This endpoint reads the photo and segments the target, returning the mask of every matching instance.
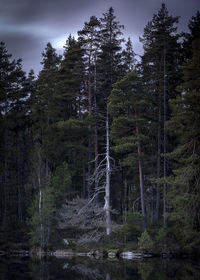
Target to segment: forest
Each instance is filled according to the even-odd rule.
[[[77,33],[77,38],[69,34],[64,47],[63,55],[58,55],[49,41],[42,52],[42,69],[36,77],[33,70],[26,74],[22,69],[22,59],[15,60],[8,52],[4,42],[0,43],[0,196],[0,250],[28,248],[41,248],[45,250],[53,250],[65,248],[108,248],[165,252],[200,254],[200,14],[198,10],[188,23],[188,33],[177,33],[179,18],[170,15],[164,3],[144,28],[143,35],[140,39],[144,52],[140,59],[136,58],[131,38],[125,39],[123,35],[124,26],[117,20],[112,7],[99,18],[92,16]]]

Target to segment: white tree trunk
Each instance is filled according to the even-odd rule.
[[[106,233],[108,236],[111,232],[111,226],[110,209],[110,174],[111,170],[110,165],[110,151],[109,134],[109,121],[108,110],[108,106],[107,108],[106,126],[106,179],[105,196],[105,203],[104,208],[106,212]]]

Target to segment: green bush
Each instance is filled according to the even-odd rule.
[[[152,250],[154,244],[150,236],[146,230],[145,230],[138,239],[138,246],[141,251],[146,252],[150,252],[148,251]]]
[[[167,248],[167,233],[166,229],[162,227],[163,228],[160,228],[157,235],[155,240],[156,242],[156,246],[161,252],[165,252]]]
[[[120,229],[119,232],[119,238],[124,239],[128,242],[129,241],[136,241],[141,234],[142,232],[141,224],[142,216],[140,213],[136,212],[134,213],[129,213],[127,220]]]

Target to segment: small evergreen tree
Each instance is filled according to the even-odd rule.
[[[153,242],[150,236],[147,231],[146,229],[142,234],[141,237],[138,238],[138,245],[139,249],[143,251],[144,252],[150,252],[152,250],[153,246]]]

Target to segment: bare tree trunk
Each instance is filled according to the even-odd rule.
[[[42,191],[40,187],[39,194],[39,206],[38,204],[39,209],[40,223],[40,235],[41,247],[43,247],[43,229],[42,214]]]
[[[20,168],[20,155],[19,150],[18,148],[17,155],[17,196],[18,200],[17,198],[18,217],[21,222],[22,220],[22,207],[21,202],[22,204],[21,193],[21,187],[20,189],[21,183]],[[20,136],[16,137],[19,138],[19,137]]]
[[[161,163],[161,95],[159,92],[159,103],[158,120],[158,125],[157,142],[157,179],[161,178],[160,177]],[[157,222],[159,219],[160,211],[160,185],[161,184],[157,183],[156,194],[156,209],[155,218]]]
[[[146,228],[146,215],[145,211],[144,196],[143,178],[142,170],[141,157],[141,150],[139,138],[139,129],[137,123],[137,113],[135,108],[136,129],[136,133],[138,149],[138,163],[139,173],[140,189],[141,206],[142,210],[143,220],[143,230],[147,229]]]
[[[151,221],[151,225],[155,224],[154,223],[154,192],[155,186],[152,182],[151,187],[151,191],[152,189],[151,194],[151,219],[150,217]],[[152,144],[151,155],[151,176],[154,177],[154,151],[153,146]],[[153,143],[153,138],[152,141]]]
[[[3,229],[7,228],[6,227],[7,221],[7,213],[8,209],[6,208],[8,208],[7,204],[8,196],[8,189],[7,191],[8,185],[7,187],[8,179],[8,168],[7,164],[8,166],[7,151],[7,138],[5,135],[4,152],[5,150],[4,161],[4,206],[3,223]]]
[[[153,225],[154,221],[154,188],[152,184],[152,188],[151,186],[152,190],[151,197],[151,225]]]
[[[8,204],[7,206],[8,200],[8,143],[7,132],[7,128],[5,128],[4,137],[4,205],[3,222],[3,229],[5,229],[7,224],[7,220]],[[6,94],[5,101],[5,124],[7,119],[8,105],[7,96]]]
[[[164,67],[163,76],[163,88],[164,106],[164,144],[163,142],[164,146],[164,164],[163,168],[164,176],[163,195],[163,224],[165,228],[167,224],[166,217],[166,181],[165,183],[166,175],[166,129],[165,125],[166,121],[166,50],[164,46],[164,62],[163,69]]]
[[[108,236],[111,232],[111,225],[110,208],[110,174],[111,170],[110,165],[110,151],[109,134],[109,118],[108,111],[108,107],[107,105],[107,109],[106,126],[106,181],[105,198],[105,202],[104,209],[106,212],[106,233]]]
[[[110,279],[110,274],[108,273],[106,273],[106,280],[110,280],[111,278]]]
[[[90,70],[91,64],[91,52],[89,56],[88,69],[88,112],[90,116],[92,112],[92,104],[91,87],[91,68]],[[89,136],[89,141],[88,145],[89,149],[89,155],[88,172],[88,197],[92,196],[91,195],[91,183],[89,179],[91,176],[91,169],[92,151],[92,139],[90,134]],[[89,131],[91,131],[91,126],[89,123],[88,129],[89,127]]]
[[[124,222],[126,222],[127,218],[127,212],[128,210],[127,207],[128,209],[127,204],[127,181],[125,178],[124,183]]]
[[[98,163],[98,135],[97,124],[95,124],[94,131],[94,140],[95,156],[95,173],[97,170],[99,161]],[[97,192],[98,186],[98,182],[99,181],[95,180],[95,192]],[[96,197],[96,203],[98,203],[98,194]]]
[[[46,151],[46,157],[45,164],[46,178],[49,174],[49,164],[48,155],[49,141],[48,137],[49,135],[50,119],[49,107],[50,105],[50,95],[48,92],[48,98],[47,105],[48,103],[47,111],[48,109],[47,116],[47,131],[48,135],[47,136]]]
[[[91,183],[89,178],[91,177],[91,172],[92,174],[91,168],[92,152],[92,140],[90,135],[89,137],[89,141],[88,145],[89,151],[89,155],[88,170],[88,178],[87,187],[88,199],[91,195],[92,189]],[[91,125],[89,125],[89,130],[91,129]]]
[[[45,167],[46,173],[46,178],[49,174],[49,163],[48,158],[47,156],[45,163],[45,165],[46,169]],[[47,148],[48,150],[48,146],[47,144]]]
[[[95,173],[96,173],[98,166],[98,128],[97,123],[96,121],[94,128],[94,145],[95,161]],[[95,56],[95,63],[94,68],[95,66],[94,73],[94,101],[95,113],[97,113],[97,102],[96,93],[97,89],[96,72],[96,53]],[[95,192],[97,192],[98,186],[98,182],[99,181],[95,180]],[[96,203],[98,203],[98,194],[96,197]]]
[[[82,193],[82,197],[85,198],[86,198],[86,175],[85,168],[83,165],[83,174],[82,172],[83,176],[82,174],[83,180]]]
[[[132,204],[131,195],[132,189],[131,191],[131,186],[129,183],[128,192],[128,211],[133,212],[132,209],[133,209]]]
[[[38,161],[37,162],[37,166],[35,166],[35,169],[37,173],[38,183],[39,194],[38,209],[39,213],[40,229],[40,243],[41,249],[43,248],[44,244],[44,230],[43,221],[42,204],[42,198],[43,200],[42,193],[41,175],[42,162],[41,153],[41,147],[38,147],[37,150],[37,157]]]

